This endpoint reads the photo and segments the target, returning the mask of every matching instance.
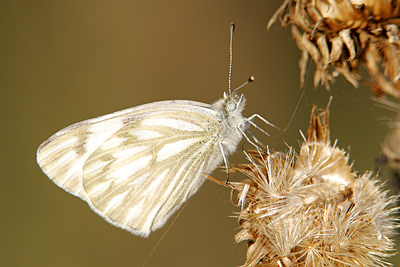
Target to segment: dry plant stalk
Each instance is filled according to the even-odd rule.
[[[400,103],[393,102],[385,98],[376,98],[375,100],[383,107],[394,112],[396,116],[391,120],[386,123],[388,127],[388,131],[382,144],[382,154],[384,155],[385,159],[397,174],[400,179]]]
[[[268,28],[276,21],[280,19],[283,25],[292,25],[291,30],[299,48],[303,52],[299,63],[301,71],[301,85],[303,84],[309,55],[317,65],[314,77],[314,87],[321,83],[329,90],[329,82],[340,72],[346,79],[356,87],[361,80],[360,71],[360,64],[366,68],[371,78],[367,83],[372,85],[375,90],[400,98],[400,38],[399,34],[400,18],[400,0],[285,0],[281,7],[275,13],[268,23]]]
[[[243,266],[389,266],[386,260],[394,245],[391,239],[394,235],[398,220],[392,216],[398,211],[395,206],[396,196],[388,197],[377,179],[369,172],[359,175],[353,172],[345,151],[330,143],[328,115],[328,108],[320,111],[313,107],[309,129],[297,156],[292,147],[288,153],[276,152],[269,150],[265,152],[251,151],[246,153],[250,164],[235,165],[232,170],[242,172],[250,178],[239,182],[225,183],[210,177],[214,182],[232,188],[237,194],[237,205],[241,207],[238,219],[241,230],[235,235],[236,243],[248,241],[247,259]]]
[[[389,125],[389,130],[386,136],[382,145],[382,152],[385,156],[388,162],[395,172],[397,172],[398,177],[400,177],[400,116],[398,120],[398,121],[394,122],[394,123]],[[400,114],[399,112],[398,117]]]

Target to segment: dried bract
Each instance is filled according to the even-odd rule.
[[[400,97],[400,38],[399,34],[400,18],[400,0],[286,0],[270,20],[268,26],[269,27],[280,18],[283,25],[291,25],[292,33],[302,54],[299,64],[301,71],[301,86],[304,82],[307,60],[311,56],[316,65],[316,69],[314,77],[314,85],[322,84],[329,90],[329,82],[333,80],[333,74],[340,73],[351,83],[356,87],[361,80],[360,71],[360,64],[366,67],[371,79],[367,83],[372,85],[375,90]]]
[[[317,110],[314,106],[309,128],[298,155],[291,148],[288,153],[276,152],[270,150],[266,152],[250,151],[246,153],[249,164],[234,165],[233,170],[244,173],[250,178],[239,182],[225,184],[213,178],[209,178],[233,189],[237,194],[237,205],[241,207],[238,219],[241,229],[235,236],[236,242],[248,241],[247,259],[243,266],[387,266],[386,259],[393,248],[392,238],[398,222],[392,216],[397,210],[394,206],[397,197],[387,197],[377,179],[369,172],[358,176],[353,171],[345,151],[330,143],[328,119],[328,110]]]

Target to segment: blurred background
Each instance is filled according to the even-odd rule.
[[[123,109],[158,100],[185,99],[211,103],[220,98],[228,86],[229,44],[229,26],[232,21],[236,24],[233,49],[233,87],[239,86],[253,74],[256,81],[241,90],[247,97],[246,117],[257,112],[279,127],[288,127],[288,132],[280,132],[260,123],[275,139],[259,135],[262,141],[277,150],[286,150],[288,145],[298,148],[299,130],[306,131],[311,108],[314,103],[324,108],[332,94],[334,98],[331,107],[331,139],[338,139],[338,147],[351,150],[350,157],[358,174],[373,169],[386,129],[381,120],[391,116],[390,112],[377,108],[371,99],[370,89],[365,87],[355,88],[340,76],[333,85],[330,93],[321,87],[313,89],[312,81],[314,66],[310,63],[310,71],[304,89],[299,89],[299,73],[298,62],[300,55],[288,29],[283,29],[277,22],[268,32],[265,25],[283,1],[248,1],[230,0],[162,1],[156,0],[86,1],[28,1],[1,1],[0,6],[0,68],[2,143],[1,162],[3,171],[1,201],[1,266],[236,266],[245,262],[246,244],[234,244],[233,236],[238,230],[237,220],[232,216],[238,209],[229,202],[230,191],[207,181],[195,196],[161,229],[144,239],[112,226],[90,210],[86,203],[57,187],[44,175],[36,163],[35,154],[40,143],[59,130],[73,123]],[[232,163],[246,163],[242,150],[252,148],[244,142],[230,159]],[[390,180],[391,170],[384,168],[382,177],[393,189],[395,181]],[[226,178],[225,173],[217,170],[212,175],[222,180]],[[231,179],[244,179],[238,173]],[[391,258],[393,264],[400,257]]]

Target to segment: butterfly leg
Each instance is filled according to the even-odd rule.
[[[271,135],[264,130],[252,121],[250,120],[246,121],[251,125],[255,127],[255,128],[259,130],[263,133],[267,135],[267,136],[272,138]]]
[[[263,117],[261,115],[257,114],[254,114],[245,120],[248,122],[260,130],[261,130],[265,133],[260,127],[256,126],[254,122],[252,122],[253,119],[257,117],[258,118],[264,122],[264,123],[273,127],[281,131],[285,131],[288,129],[285,129],[278,127],[275,125],[271,123]],[[266,135],[270,136],[269,134]]]
[[[238,128],[238,129],[246,140],[252,145],[259,151],[262,151],[262,149],[248,137],[246,133],[239,127]]]
[[[259,145],[264,148],[265,146],[266,148],[265,144],[264,144],[257,139],[252,132],[248,129],[246,131],[250,134],[252,139]]]
[[[229,182],[229,166],[228,159],[227,159],[225,154],[221,143],[218,143],[221,151],[221,155],[222,154],[226,169],[227,178],[226,183],[227,185]]]

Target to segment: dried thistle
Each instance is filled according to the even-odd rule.
[[[314,87],[321,83],[329,90],[329,82],[333,80],[334,74],[340,73],[351,83],[356,87],[361,79],[359,72],[362,64],[368,71],[372,80],[367,82],[380,92],[390,94],[396,97],[400,97],[400,85],[399,81],[400,75],[400,38],[399,34],[400,18],[400,0],[285,0],[281,7],[275,13],[268,23],[268,29],[279,17],[283,25],[292,25],[291,30],[299,48],[303,52],[299,63],[301,71],[301,86],[304,82],[307,61],[310,55],[316,65],[316,69],[314,77]]]
[[[236,242],[248,241],[247,259],[243,266],[390,266],[385,260],[393,248],[392,238],[398,221],[391,216],[398,210],[394,206],[397,197],[387,197],[377,179],[369,172],[358,176],[353,172],[345,151],[330,143],[328,119],[328,110],[318,110],[314,107],[309,128],[298,155],[291,149],[287,154],[270,150],[266,152],[250,151],[245,154],[251,163],[233,166],[233,170],[246,174],[250,179],[238,182],[226,184],[211,177],[210,179],[220,184],[232,188],[234,192],[238,192],[237,203],[241,208],[238,218],[241,229],[235,236]]]

